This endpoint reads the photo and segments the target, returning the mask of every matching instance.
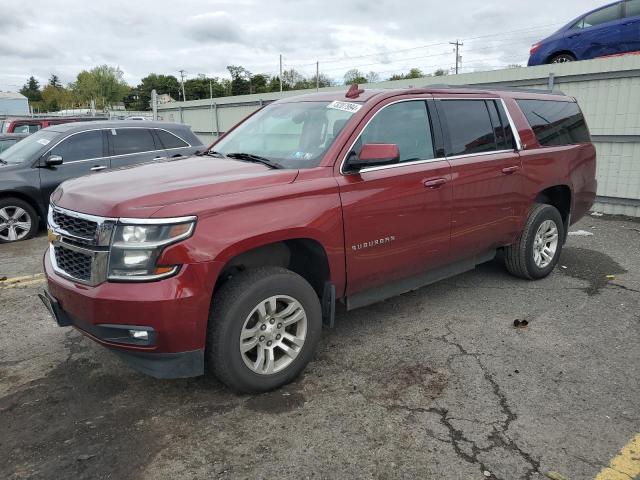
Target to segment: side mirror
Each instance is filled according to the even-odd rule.
[[[63,158],[59,155],[50,155],[50,156],[46,158],[44,162],[46,166],[54,166],[61,165],[63,162]]]
[[[400,158],[400,152],[397,144],[364,144],[359,155],[349,159],[348,165],[351,170],[359,170],[366,167],[387,165],[397,163]]]

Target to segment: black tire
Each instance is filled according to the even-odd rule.
[[[33,237],[38,231],[39,227],[39,218],[34,208],[28,203],[20,199],[12,197],[0,199],[0,211],[7,212],[11,218],[18,208],[25,212],[19,219],[23,223],[27,217],[30,223],[30,227],[24,236],[24,229],[13,229],[19,232],[17,240],[8,239],[10,238],[8,222],[0,216],[0,225],[4,225],[0,229],[0,243],[11,243],[18,241],[26,240]]]
[[[321,307],[317,294],[308,282],[297,274],[280,267],[263,267],[244,271],[232,277],[214,295],[208,324],[206,356],[208,368],[218,379],[235,391],[246,393],[265,392],[289,383],[297,377],[311,359],[321,335],[322,321]],[[298,354],[288,366],[279,372],[271,374],[260,374],[253,371],[245,364],[240,349],[240,334],[247,318],[258,304],[274,295],[286,295],[296,300],[305,311],[307,320],[305,340]]]
[[[556,55],[551,58],[548,63],[550,64],[559,63],[565,63],[572,62],[576,61],[576,57],[569,53],[562,53],[557,55]]]
[[[544,278],[549,275],[557,263],[560,256],[565,236],[564,225],[562,218],[558,210],[553,206],[546,204],[535,204],[530,211],[522,233],[513,244],[505,248],[505,264],[508,271],[513,275],[521,278],[533,280]],[[558,237],[556,250],[551,262],[542,269],[536,264],[534,258],[534,242],[536,233],[541,225],[545,220],[551,220],[556,224]]]

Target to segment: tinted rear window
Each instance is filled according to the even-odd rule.
[[[112,134],[110,137],[113,143],[114,155],[121,155],[152,151],[156,150],[153,138],[150,130],[142,128],[119,128],[111,130]]]
[[[488,107],[484,100],[441,100],[439,104],[439,111],[442,115],[444,125],[449,134],[450,144],[448,155],[455,156],[494,151],[498,149],[494,127],[492,123]]]
[[[582,143],[591,141],[584,117],[577,104],[573,102],[530,100],[517,100],[518,104],[527,118],[540,144],[544,146],[555,146]]]
[[[186,147],[189,145],[175,135],[165,130],[157,129],[156,131],[159,137],[162,144],[163,148],[167,149],[182,148]]]

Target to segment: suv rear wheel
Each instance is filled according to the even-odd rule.
[[[38,229],[38,217],[34,209],[26,202],[17,198],[5,198],[0,200],[0,243],[9,243],[28,239],[34,236]]]
[[[209,369],[226,385],[239,392],[264,392],[286,384],[295,379],[311,359],[320,336],[322,323],[320,303],[316,293],[308,282],[300,276],[286,269],[277,267],[264,267],[245,271],[235,275],[223,285],[213,298],[213,305],[210,316],[207,343],[207,359]]]
[[[522,233],[513,245],[509,246],[505,249],[505,263],[509,272],[517,277],[529,279],[538,279],[546,277],[556,265],[560,255],[564,237],[564,226],[561,215],[555,207],[545,204],[536,204],[531,210]]]

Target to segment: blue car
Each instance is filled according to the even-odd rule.
[[[532,66],[553,63],[562,63],[636,51],[640,51],[640,0],[627,0],[616,2],[599,8],[577,18],[547,38],[532,46],[528,65]]]

